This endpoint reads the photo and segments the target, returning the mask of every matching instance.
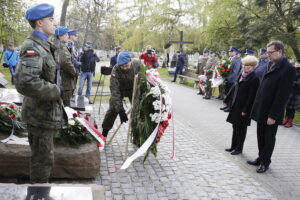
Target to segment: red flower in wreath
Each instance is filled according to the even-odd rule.
[[[16,117],[16,115],[14,114],[8,116],[12,119],[15,119]]]
[[[87,132],[87,128],[86,127],[82,127],[81,130],[83,133]]]
[[[220,70],[223,72],[224,72],[227,70],[225,69]]]
[[[73,113],[73,118],[79,117],[78,116],[78,114],[77,113]]]
[[[172,118],[172,114],[170,113],[168,113],[168,119],[171,119]]]

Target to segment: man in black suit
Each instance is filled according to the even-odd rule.
[[[272,41],[267,46],[267,52],[270,62],[267,67],[266,71],[259,88],[253,106],[251,118],[257,122],[257,139],[258,143],[259,157],[253,161],[248,161],[248,164],[260,166],[255,170],[259,173],[263,173],[268,170],[271,161],[271,157],[274,149],[278,125],[282,122],[285,106],[292,88],[293,81],[295,78],[295,70],[292,65],[284,55],[284,44],[280,41]]]

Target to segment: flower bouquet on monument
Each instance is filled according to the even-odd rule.
[[[133,143],[139,147],[141,147],[146,141],[151,142],[151,146],[147,150],[145,155],[144,160],[145,161],[150,152],[157,156],[157,145],[160,141],[165,131],[169,124],[169,120],[171,119],[171,103],[170,92],[167,85],[161,80],[158,71],[155,69],[149,69],[149,67],[143,67],[139,73],[139,76],[137,85],[136,92],[132,114],[131,132],[133,139]]]
[[[224,78],[226,78],[231,72],[231,67],[230,69],[231,64],[231,60],[230,62],[229,58],[222,58],[220,63],[221,64],[216,67],[216,68],[219,74]]]
[[[18,135],[22,133],[26,132],[26,125],[25,123],[21,121],[21,108],[15,104],[11,103],[4,103],[0,102],[0,133],[7,134],[8,134],[12,133]]]

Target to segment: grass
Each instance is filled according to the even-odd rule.
[[[9,83],[8,82],[9,86],[12,86],[11,79],[11,75],[9,69],[10,68],[5,68],[2,66],[2,62],[0,62],[1,66],[0,67],[0,73],[4,75],[4,77]]]

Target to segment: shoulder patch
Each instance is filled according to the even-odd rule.
[[[27,50],[26,53],[27,56],[32,56],[36,55],[36,52],[33,50]]]
[[[115,78],[117,76],[115,74],[111,74],[111,77]]]

